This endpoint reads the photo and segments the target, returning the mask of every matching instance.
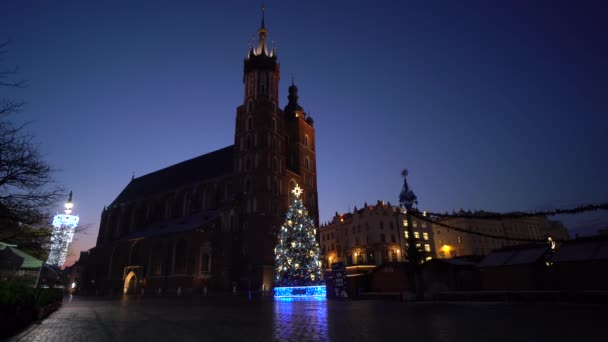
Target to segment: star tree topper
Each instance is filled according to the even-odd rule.
[[[298,199],[303,192],[303,189],[300,188],[298,184],[296,184],[296,185],[292,191],[293,195],[294,194]]]

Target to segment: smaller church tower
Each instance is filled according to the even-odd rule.
[[[305,195],[301,198],[308,209],[317,227],[319,222],[317,195],[316,156],[314,122],[312,117],[308,116],[302,107],[298,104],[298,89],[292,78],[292,83],[289,88],[288,103],[284,109],[284,117],[287,137],[286,142],[286,164],[287,170],[297,176],[295,180],[304,190]],[[290,180],[289,188],[293,188],[293,180]]]

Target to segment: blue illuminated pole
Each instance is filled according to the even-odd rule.
[[[52,226],[53,224],[53,230],[51,238],[51,249],[47,260],[47,264],[58,267],[63,265],[67,256],[68,250],[73,238],[74,233],[79,221],[79,217],[75,215],[71,215],[73,207],[72,198],[72,192],[70,192],[68,200],[65,204],[65,214],[56,214],[53,219]]]

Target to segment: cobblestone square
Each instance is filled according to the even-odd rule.
[[[583,341],[602,336],[606,318],[605,309],[602,305],[558,303],[526,304],[484,303],[407,303],[387,301],[278,301],[226,296],[225,297],[151,298],[127,297],[122,299],[66,298],[61,308],[46,319],[13,337],[8,341],[81,341],[85,342],[106,341],[344,341],[510,341]]]

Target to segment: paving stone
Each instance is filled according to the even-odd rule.
[[[584,341],[602,335],[606,317],[600,305],[559,303],[531,304],[444,303],[406,303],[383,301],[311,301],[276,302],[269,299],[251,300],[219,296],[215,297],[167,298],[149,297],[125,297],[121,299],[104,299],[81,297],[67,298],[60,309],[25,333],[14,337],[8,341],[32,342],[163,341],[246,341],[250,342],[287,341],[405,341],[409,342],[478,341],[504,342],[541,340],[562,341]]]

